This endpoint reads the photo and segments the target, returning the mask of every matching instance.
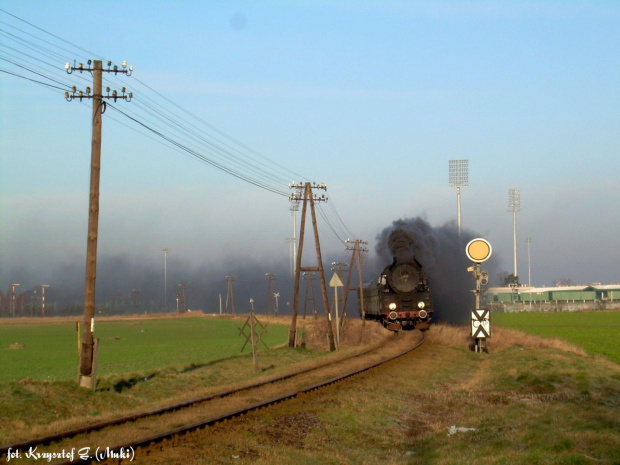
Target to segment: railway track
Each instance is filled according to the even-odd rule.
[[[276,404],[336,383],[374,368],[409,353],[424,343],[426,336],[422,333],[420,340],[394,352],[394,348],[375,347],[346,358],[224,391],[157,409],[50,435],[0,447],[0,461],[7,461],[9,451],[21,451],[23,456],[29,451],[35,451],[29,456],[37,461],[44,460],[58,465],[98,462],[108,458],[132,460],[138,448],[142,448],[155,443],[243,415],[249,412]],[[115,446],[93,447],[92,444],[114,444]],[[344,366],[355,366],[342,374]],[[118,436],[128,438],[119,444]],[[54,459],[70,459],[58,463]]]

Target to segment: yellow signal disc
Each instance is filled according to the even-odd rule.
[[[477,238],[469,242],[466,247],[466,254],[469,259],[474,262],[481,263],[487,260],[491,256],[492,250],[491,244],[486,240],[481,238]]]

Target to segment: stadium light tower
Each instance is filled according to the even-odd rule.
[[[513,274],[516,279],[518,277],[517,260],[517,244],[516,221],[516,213],[521,210],[520,189],[508,189],[508,212],[513,212],[513,250],[514,272]]]
[[[457,191],[457,224],[459,237],[461,234],[461,212],[460,191],[461,187],[468,187],[468,160],[449,160],[449,183],[450,187],[456,187]]]

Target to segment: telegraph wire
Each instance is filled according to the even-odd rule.
[[[335,228],[333,224],[328,218],[323,209],[322,207],[316,208],[323,219],[325,223],[329,228],[337,239],[343,244],[345,244],[345,239],[342,238],[338,233]]]
[[[52,88],[61,90],[62,91],[66,90],[66,87],[60,87],[30,78],[0,68],[0,72],[1,72],[33,82],[39,84]]]
[[[200,150],[196,146],[196,140],[201,144],[206,144],[208,149],[213,156],[217,157],[220,161],[214,163],[222,167],[225,162],[238,167],[230,170],[238,173],[246,168],[254,173],[254,177],[263,177],[281,185],[286,183],[290,178],[275,174],[273,170],[266,169],[264,164],[257,166],[247,159],[243,159],[243,155],[239,150],[232,147],[228,144],[223,147],[200,135],[201,129],[196,127],[196,125],[191,125],[198,131],[192,131],[179,122],[179,117],[169,110],[164,109],[173,116],[165,116],[164,112],[159,110],[161,106],[157,104],[150,106],[146,102],[142,108],[146,115],[151,115],[168,126],[167,128],[161,124],[150,122],[144,125],[149,126],[157,125],[162,133],[172,130],[173,133],[180,134],[181,142],[179,145],[188,148],[187,145],[194,144],[193,150],[196,152]],[[43,50],[44,55],[54,54],[54,52],[48,48],[41,48],[31,42],[26,41],[17,37],[13,34],[9,35],[19,40],[22,44],[26,43],[29,49]],[[47,79],[60,83],[60,82],[48,76],[28,68],[25,68],[29,71]],[[140,115],[136,112],[132,112],[135,120],[144,120],[146,116]],[[216,131],[221,135],[225,136],[225,134],[202,120],[203,124]],[[238,141],[226,135],[229,140],[241,145]],[[20,67],[18,63],[7,59],[6,61]],[[271,190],[284,192],[279,189],[271,185]],[[260,182],[261,186],[267,184],[266,182]],[[244,146],[247,150],[251,150],[248,146]],[[140,106],[139,99],[136,103]],[[200,121],[200,119],[192,115],[196,119]],[[192,138],[195,142],[189,142]],[[164,100],[171,102],[168,98]],[[183,123],[188,121],[182,119]],[[264,161],[269,159],[263,157]],[[28,34],[32,37],[37,37],[30,34]],[[175,104],[176,107],[181,108],[181,107]],[[235,155],[235,152],[241,156]],[[229,151],[224,147],[228,147]],[[151,89],[148,85],[147,88]]]
[[[345,236],[348,238],[353,237],[357,237],[357,235],[353,234],[349,228],[346,225],[339,214],[333,201],[328,203],[328,208],[329,208],[336,219],[343,234]]]
[[[128,125],[110,115],[109,117],[126,127],[185,155],[207,164],[238,179],[281,196],[288,196],[287,191],[279,186],[284,185],[292,178],[305,178],[268,158],[185,109],[138,78],[133,76],[133,80],[162,100],[163,104],[150,97],[147,92],[135,92],[134,104],[141,112],[130,110],[124,111],[108,103],[109,107],[139,127]],[[4,61],[62,87],[34,79],[0,67],[0,72],[39,84],[55,90],[64,90],[73,87],[62,79],[87,80],[81,73],[68,76],[48,60],[67,62],[66,54],[76,57],[80,54],[0,20],[1,23],[36,41],[45,42],[44,46],[0,28],[0,34],[18,46],[44,56],[45,60],[17,48],[8,46],[4,47],[49,67],[53,70],[58,69],[58,78],[44,74],[43,69],[37,71],[37,65],[30,63],[30,68],[0,54],[0,62]],[[326,209],[319,205],[319,212],[330,230],[339,241],[345,243],[347,237],[354,237],[347,228],[333,203]],[[43,29],[0,8],[0,11],[94,58],[98,55]],[[109,81],[115,81],[112,74]]]
[[[188,111],[182,107],[166,97],[137,78],[135,80],[172,105],[214,131],[229,140],[238,145],[244,149],[265,160],[290,174],[294,178],[304,178],[300,174],[296,173],[281,165],[274,162],[258,152],[236,139],[228,135],[214,126],[210,124],[201,118]]]
[[[54,79],[41,73],[28,68],[13,61],[5,58],[2,58],[3,60],[8,62],[20,68],[30,72],[43,78],[47,79],[60,85],[64,85],[68,88],[71,87],[62,82]]]
[[[13,38],[27,48],[34,51],[35,49],[46,52],[49,54],[55,55],[58,59],[62,56],[60,54],[42,46],[19,37],[16,35],[7,31],[0,29],[0,32],[2,32],[2,35],[6,37]],[[27,32],[19,30],[25,34],[29,34]]]
[[[193,132],[168,116],[159,108],[140,102],[139,98],[133,101],[139,106],[147,107],[151,113],[155,114],[157,119],[163,123],[171,126],[173,130],[178,130],[188,141],[193,140],[194,143],[205,144],[208,149],[217,157],[226,159],[261,174],[266,178],[281,184],[285,184],[286,180],[259,166],[257,166],[235,154],[234,152],[241,153],[229,145],[219,146],[205,137],[200,135],[199,127],[197,132]]]
[[[0,11],[28,25],[36,29],[61,41],[79,49],[86,53],[89,56],[96,56],[98,55],[83,48],[64,39],[37,26],[1,8],[0,7]]]
[[[141,126],[156,135],[196,158],[214,167],[243,181],[247,182],[263,189],[288,198],[288,192],[283,190],[278,190],[274,188],[235,171],[216,162],[202,155],[178,142],[158,131],[152,128],[111,104],[108,102],[108,106]]]

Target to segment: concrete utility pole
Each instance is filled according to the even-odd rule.
[[[527,245],[528,259],[528,276],[529,298],[530,296],[529,301],[530,311],[531,309],[532,304],[531,275],[531,261],[530,250],[532,239],[532,238],[528,236],[524,240]]]
[[[334,335],[329,313],[329,305],[323,268],[315,209],[315,202],[327,201],[328,199],[324,195],[320,197],[313,194],[312,189],[327,189],[326,184],[314,184],[308,183],[289,184],[290,189],[291,188],[296,190],[288,199],[292,201],[298,201],[303,200],[302,214],[300,230],[298,253],[296,259],[294,292],[294,296],[292,318],[289,334],[289,347],[294,347],[296,338],[296,322],[298,313],[299,299],[300,273],[304,271],[311,271],[318,272],[320,278],[326,321],[328,340],[330,351],[335,351],[335,346]],[[317,267],[301,267],[305,230],[305,222],[308,202],[310,206],[315,242],[317,258]],[[300,192],[303,187],[303,194]]]
[[[226,278],[228,283],[227,287],[227,291],[225,307],[225,313],[228,313],[228,307],[229,301],[230,299],[233,316],[235,314],[234,301],[233,288],[234,276],[226,276]]]
[[[12,285],[11,283],[10,302],[11,309],[12,315],[12,317],[15,318],[15,306],[16,308],[15,301],[15,288],[21,285],[18,283],[13,283]]]
[[[290,268],[291,276],[294,276],[295,263],[294,254],[294,243],[295,239],[292,237],[286,237],[285,242],[289,244],[290,262]]]
[[[468,187],[468,160],[449,160],[449,181],[450,187],[456,187],[457,191],[457,219],[458,235],[461,236],[461,204],[460,191],[461,187]]]
[[[517,243],[516,220],[516,213],[521,211],[520,189],[508,189],[508,212],[512,212],[513,216],[513,247],[514,275],[515,279],[518,278],[517,257]]]
[[[164,254],[164,312],[167,311],[167,254],[173,249],[169,248],[163,248],[162,251]]]
[[[102,92],[102,72],[131,75],[133,67],[128,68],[124,61],[121,70],[116,66],[112,67],[112,63],[108,61],[108,68],[104,70],[101,60],[89,61],[86,68],[81,62],[77,67],[66,63],[65,68],[69,74],[75,71],[93,73],[93,94],[88,87],[85,93],[73,87],[71,92],[65,92],[65,100],[70,101],[77,99],[93,99],[92,112],[91,174],[90,179],[89,213],[85,281],[83,326],[82,345],[80,355],[80,361],[79,382],[80,386],[94,389],[96,380],[93,374],[94,366],[94,344],[92,331],[94,326],[96,267],[98,230],[101,145],[102,121],[101,116],[105,110],[106,104],[105,99],[122,100],[131,101],[132,93],[125,95],[125,88],[122,89],[122,95],[118,95],[115,89],[111,95],[108,87],[106,97]]]
[[[51,286],[49,285],[44,284],[42,285],[41,286],[41,316],[44,317],[45,317],[45,288],[47,288]]]
[[[267,297],[266,310],[265,314],[268,315],[269,313],[270,306],[274,306],[274,312],[278,313],[275,311],[274,288],[273,282],[277,275],[273,273],[266,273],[264,278],[269,280],[268,284]]]
[[[291,247],[292,275],[294,275],[295,271],[297,251],[296,226],[296,213],[299,208],[299,200],[293,199],[291,201],[291,205],[290,209],[292,213],[293,225],[293,234],[292,238],[288,238],[291,240]],[[298,191],[296,197],[300,197],[301,193],[302,192]]]

